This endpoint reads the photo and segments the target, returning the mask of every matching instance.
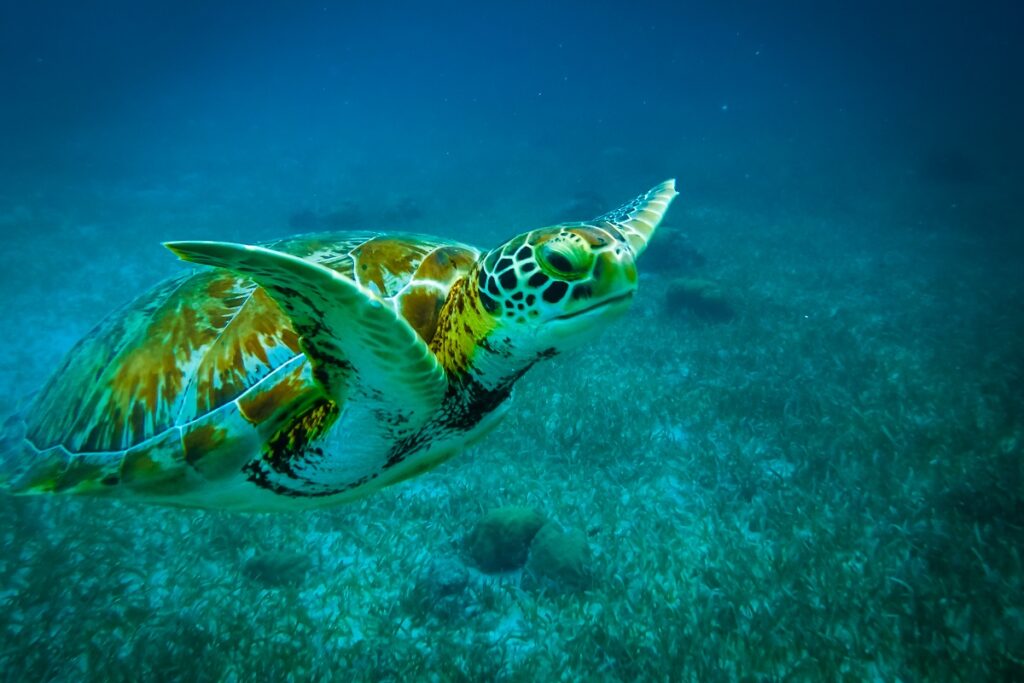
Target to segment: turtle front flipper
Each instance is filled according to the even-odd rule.
[[[366,288],[321,265],[287,254],[260,247],[232,243],[195,241],[164,243],[182,260],[228,269],[255,281],[279,304],[300,336],[300,346],[312,364],[314,377],[339,405],[354,391],[379,408],[390,423],[416,429],[437,409],[448,387],[445,372],[427,346],[407,322]]]
[[[678,195],[674,178],[661,183],[632,201],[595,219],[598,224],[609,223],[621,232],[637,257],[642,253],[666,213],[674,198]]]

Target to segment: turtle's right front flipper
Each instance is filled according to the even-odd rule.
[[[357,391],[379,408],[383,420],[414,429],[437,409],[448,387],[445,372],[427,346],[408,323],[367,289],[324,266],[287,254],[260,247],[222,242],[172,242],[165,245],[183,260],[228,269],[253,280],[269,293],[287,315],[301,338],[301,346],[312,364],[315,378],[340,404],[351,391]]]

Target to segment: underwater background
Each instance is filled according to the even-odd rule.
[[[258,241],[313,230],[384,229],[433,233],[489,248],[530,227],[595,217],[672,176],[682,192],[640,263],[641,287],[631,312],[579,352],[541,365],[519,382],[510,415],[486,440],[428,474],[345,507],[308,514],[265,515],[179,510],[86,499],[0,496],[0,678],[5,681],[537,680],[1024,680],[1024,356],[1024,276],[1022,11],[1016,2],[426,3],[157,2],[2,3],[0,22],[0,415],[12,414],[96,321],[182,267],[159,243],[171,239]]]

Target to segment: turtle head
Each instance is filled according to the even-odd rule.
[[[518,236],[488,253],[478,264],[476,284],[482,306],[495,320],[495,336],[531,352],[550,355],[576,346],[628,308],[638,284],[637,260],[676,194],[673,181],[669,180],[614,211],[588,222],[564,224],[532,231]]]
[[[637,287],[636,257],[625,241],[604,230],[589,226],[562,225],[537,230],[521,235],[489,253],[482,262],[477,277],[480,298],[484,307],[497,321],[496,331],[537,349],[563,351],[585,338],[587,332],[614,318],[626,310]]]
[[[442,309],[431,349],[451,377],[472,377],[476,386],[483,386],[495,396],[507,396],[513,382],[537,361],[570,349],[586,341],[628,308],[638,283],[637,260],[677,193],[671,179],[614,211],[587,222],[568,223],[523,233],[481,256],[465,279],[458,282]]]

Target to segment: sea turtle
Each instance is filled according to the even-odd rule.
[[[670,179],[613,212],[587,222],[567,223],[523,233],[489,251],[435,237],[362,232],[305,235],[255,246],[218,242],[172,242],[165,245],[182,259],[208,267],[163,282],[105,320],[76,345],[25,412],[8,420],[0,453],[0,487],[19,494],[59,492],[113,496],[168,505],[243,510],[302,510],[344,502],[431,469],[486,434],[505,413],[514,383],[536,363],[582,343],[627,308],[637,286],[636,261],[677,193]]]

